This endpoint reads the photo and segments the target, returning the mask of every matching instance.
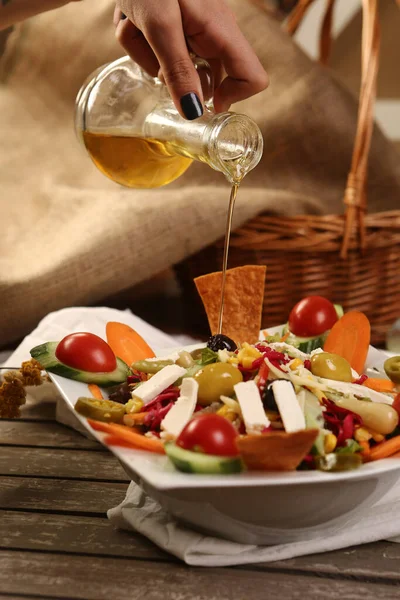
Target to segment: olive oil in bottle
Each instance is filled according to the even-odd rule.
[[[130,136],[124,136],[111,133],[95,133],[83,130],[82,134],[84,145],[92,160],[100,171],[114,181],[127,187],[136,188],[154,188],[163,186],[173,181],[186,171],[193,161],[189,158],[170,152],[166,144],[161,141]]]

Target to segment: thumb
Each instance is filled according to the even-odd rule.
[[[200,117],[203,113],[203,98],[199,76],[190,57],[180,19],[178,24],[170,22],[159,24],[153,30],[153,26],[145,32],[148,41],[159,62],[163,78],[167,86],[175,105],[182,116],[190,121]]]

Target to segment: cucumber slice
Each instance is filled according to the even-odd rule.
[[[117,357],[117,368],[110,372],[90,372],[76,369],[65,364],[59,361],[55,354],[58,342],[48,342],[34,347],[30,352],[32,358],[36,359],[42,366],[47,371],[66,378],[71,379],[85,383],[93,383],[105,387],[124,382],[131,373],[127,364]]]
[[[324,343],[326,338],[326,334],[314,337],[301,337],[290,334],[290,336],[286,339],[286,343],[294,346],[304,353],[309,354],[314,350],[318,348],[323,348]]]
[[[334,304],[334,308],[335,308],[338,319],[340,319],[344,314],[344,310],[342,306],[338,304]]]
[[[165,450],[167,455],[178,470],[188,473],[207,474],[231,474],[243,471],[243,464],[240,457],[224,457],[205,454],[186,450],[178,446],[172,442],[165,443]]]

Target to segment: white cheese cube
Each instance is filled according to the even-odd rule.
[[[258,388],[255,382],[253,380],[246,382],[241,382],[235,385],[234,389],[239,403],[247,433],[250,434],[260,434],[262,430],[270,426],[270,422],[266,415]]]
[[[291,382],[286,380],[276,380],[271,383],[274,398],[276,403],[284,426],[285,431],[289,433],[304,430],[306,427],[305,418],[301,407],[293,386]]]
[[[161,429],[172,437],[178,437],[181,432],[192,416],[196,406],[198,391],[198,382],[193,378],[185,378],[182,383],[180,391],[180,396],[164,418],[161,423]]]
[[[186,369],[177,365],[168,365],[153,376],[147,381],[139,385],[133,392],[132,396],[141,399],[145,405],[151,401],[157,396],[181,377],[186,374]]]

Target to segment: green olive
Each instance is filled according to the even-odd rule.
[[[206,406],[214,402],[219,401],[221,395],[232,396],[235,385],[243,380],[242,374],[236,366],[226,363],[217,362],[205,366],[193,376],[199,384],[198,395],[198,401],[201,405]]]
[[[195,362],[190,353],[184,350],[183,349],[180,353],[179,351],[179,357],[176,363],[178,365],[185,368],[189,368],[195,364]]]
[[[392,382],[396,384],[400,384],[400,356],[396,356],[389,358],[385,361],[384,365],[384,369],[386,374]]]
[[[347,382],[351,382],[353,379],[351,367],[348,361],[341,356],[330,353],[322,352],[313,355],[311,359],[311,372],[318,377],[339,381]]]

